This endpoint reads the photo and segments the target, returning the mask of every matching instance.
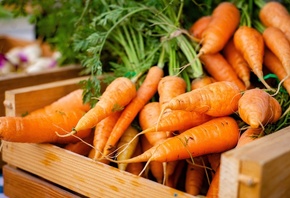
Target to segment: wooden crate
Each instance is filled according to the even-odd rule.
[[[191,196],[178,190],[164,186],[153,181],[143,178],[135,176],[127,172],[119,170],[111,166],[96,162],[89,158],[72,153],[57,146],[49,144],[34,144],[3,142],[3,159],[8,165],[4,169],[4,192],[11,198],[16,197],[13,193],[13,189],[21,189],[16,186],[21,184],[21,182],[15,182],[11,188],[11,183],[6,187],[5,180],[10,181],[8,171],[24,171],[23,174],[30,174],[34,175],[43,182],[47,182],[55,185],[60,192],[55,193],[55,197],[64,197],[61,192],[65,189],[69,189],[72,194],[77,196],[94,197],[201,197],[199,196]],[[225,198],[234,198],[253,197],[257,198],[278,197],[290,197],[290,154],[290,128],[288,127],[280,131],[262,138],[240,148],[229,151],[222,154],[220,189],[220,197]],[[8,100],[15,104],[15,108],[7,110],[9,115],[16,115],[21,114],[25,111],[31,111],[37,107],[30,108],[32,103],[30,98],[38,98],[39,105],[45,105],[50,103],[47,98],[53,97],[54,100],[68,93],[67,86],[76,86],[76,84],[81,78],[73,79],[13,90],[5,92]],[[33,180],[35,185],[27,186],[32,192],[35,188],[39,190],[39,185],[37,180]],[[40,192],[46,191],[50,193],[51,188],[43,187]],[[46,98],[39,97],[45,92]],[[19,181],[25,180],[17,176]],[[20,97],[26,94],[30,97]],[[24,193],[28,198],[30,193]],[[57,191],[56,187],[52,190]]]

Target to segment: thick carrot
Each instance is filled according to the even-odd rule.
[[[162,78],[158,85],[159,102],[161,106],[168,102],[173,98],[181,94],[186,92],[186,83],[184,79],[180,77],[176,76],[166,76]]]
[[[280,117],[282,113],[282,111],[281,107],[276,99],[263,90],[258,88],[253,88],[255,89],[250,89],[244,92],[243,96],[240,99],[238,103],[238,111],[240,118],[252,128],[257,128],[261,126],[262,127],[266,124],[271,123],[275,123]]]
[[[231,65],[238,76],[244,83],[247,89],[248,88],[249,88],[251,83],[250,80],[250,75],[251,71],[249,66],[248,64],[241,54],[236,48],[234,44],[233,39],[230,39],[222,51],[225,58],[228,62]]]
[[[80,154],[78,155],[88,156],[92,148],[91,144],[92,145],[93,144],[94,134],[92,131],[89,136],[85,137],[84,139],[74,143],[70,143],[64,146],[64,149],[68,150],[75,153]]]
[[[158,67],[159,66],[155,66],[150,68],[143,83],[141,85],[137,92],[136,96],[134,97],[130,103],[126,106],[117,122],[114,127],[105,146],[104,151],[104,155],[107,155],[112,149],[116,144],[122,135],[132,122],[134,120],[136,116],[139,112],[144,106],[154,95],[157,91],[157,89],[159,82],[163,76],[164,74],[162,68]]]
[[[249,128],[243,132],[239,138],[238,142],[236,146],[236,148],[238,148],[253,141],[258,138],[262,137],[262,135],[263,129],[261,128],[255,128],[257,129],[251,128]]]
[[[247,62],[249,66],[252,70],[253,72],[263,84],[266,88],[272,90],[272,89],[263,78],[263,66],[264,46],[264,42],[262,34],[255,29],[251,27],[245,26],[240,26],[236,31],[234,35],[234,43],[236,48],[242,55]]]
[[[177,110],[194,111],[198,113],[203,113],[212,116],[222,116],[229,115],[235,112],[238,108],[238,102],[241,96],[240,89],[234,83],[226,81],[222,81],[220,82],[216,82],[180,95],[171,100],[170,102],[165,105],[162,112],[166,109]]]
[[[0,139],[13,142],[43,143],[67,143],[76,142],[80,140],[73,136],[63,137],[59,137],[58,134],[63,135],[67,134],[76,124],[85,112],[78,109],[67,111],[54,111],[51,113],[46,114],[44,110],[42,115],[38,116],[16,117],[0,117]],[[80,138],[86,138],[90,133],[92,129],[88,129],[84,130],[80,130],[77,134],[74,134]]]
[[[289,13],[285,6],[283,6],[280,2],[274,1],[269,1],[261,8],[259,14],[259,18],[264,25],[268,27],[271,26],[278,28],[283,31],[287,38],[290,43],[290,18]]]
[[[195,40],[200,40],[202,38],[202,34],[203,32],[206,28],[211,20],[211,15],[204,15],[206,16],[202,16],[195,21],[189,29],[189,34],[194,37]]]
[[[288,75],[289,77],[290,75],[290,40],[289,43],[284,33],[279,29],[275,27],[267,27],[263,32],[263,36],[265,44],[268,48],[270,50],[274,53],[281,62],[284,68]],[[290,15],[288,18],[289,18],[290,21]]]
[[[266,47],[265,52],[263,63],[268,70],[276,75],[280,81],[284,80],[283,82],[283,86],[287,91],[290,95],[290,78],[285,79],[287,76],[286,70],[284,68],[280,60],[267,48]]]
[[[137,135],[138,131],[135,127],[131,126],[129,126],[125,131],[121,137],[117,145],[117,150],[116,157],[118,161],[121,160],[123,160],[131,158],[139,142],[139,138],[135,138],[132,142],[131,140]],[[126,170],[126,168],[128,164],[126,163],[118,163],[118,169],[122,170]],[[129,141],[130,143],[130,145],[125,148],[124,147]]]
[[[199,51],[198,56],[200,55],[207,54],[214,54],[222,50],[230,38],[234,33],[238,26],[240,21],[240,13],[238,9],[233,3],[227,2],[222,2],[218,4],[218,6],[213,10],[212,17],[212,18],[205,30],[203,31],[201,41],[202,42],[202,46]]]
[[[200,59],[203,64],[205,69],[212,77],[218,81],[227,81],[235,83],[240,89],[243,92],[246,88],[245,84],[242,82],[233,68],[221,53],[216,53],[214,54],[207,54],[200,56]]]
[[[191,82],[191,90],[193,90],[197,88],[199,88],[212,83],[217,81],[212,77],[207,75],[204,75],[198,78],[193,79]]]
[[[187,166],[185,182],[185,192],[192,195],[198,195],[200,194],[204,179],[205,171],[204,165],[201,157],[198,157],[194,158],[194,163],[188,163]]]
[[[99,122],[95,127],[94,130],[94,137],[93,144],[94,148],[91,150],[94,150],[92,154],[91,152],[90,158],[92,158],[95,160],[97,160],[102,157],[102,154],[106,143],[110,135],[113,128],[120,116],[122,111],[117,111],[107,117]],[[94,156],[93,154],[94,152]]]
[[[223,152],[232,148],[236,146],[238,140],[239,134],[239,128],[236,120],[231,117],[227,116],[225,117],[218,117],[198,126],[192,128],[186,131],[181,134],[168,139],[159,144],[152,147],[140,155],[130,159],[122,161],[119,161],[119,163],[130,163],[143,161],[148,163],[152,161],[165,162],[173,161],[177,160],[186,159],[191,157],[195,157],[212,153]]]
[[[73,133],[86,129],[90,129],[94,127],[98,123],[105,118],[110,115],[117,111],[123,110],[124,107],[129,104],[132,99],[136,96],[136,88],[134,83],[129,79],[125,77],[119,77],[110,83],[100,98],[96,105],[85,114],[79,121],[74,128],[72,132]]]

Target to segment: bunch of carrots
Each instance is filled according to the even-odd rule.
[[[48,106],[33,112],[24,117],[0,117],[0,139],[14,142],[53,143],[102,163],[115,165],[121,170],[150,179],[168,186],[181,189],[192,195],[204,195],[208,197],[218,197],[220,157],[223,152],[242,146],[263,136],[289,126],[290,62],[290,16],[286,8],[279,2],[262,3],[255,1],[259,8],[259,21],[250,23],[243,5],[228,1],[219,3],[214,9],[211,15],[203,16],[196,20],[188,30],[182,28],[178,23],[180,15],[175,13],[175,9],[168,7],[167,14],[143,5],[126,15],[111,28],[102,26],[109,32],[117,32],[112,38],[108,32],[107,37],[121,46],[130,39],[130,34],[134,39],[125,47],[126,54],[119,53],[124,68],[135,73],[125,76],[114,75],[104,91],[93,105],[83,99],[88,96],[88,90],[81,89],[71,93]],[[137,43],[145,45],[148,39],[136,29],[126,25],[125,21],[134,16],[144,12],[149,12],[155,16],[142,22],[159,26],[162,37],[154,52],[144,57],[136,47]],[[153,66],[138,67],[145,60],[149,60]],[[68,108],[64,108],[70,100],[75,102]],[[267,80],[266,76],[275,76]],[[164,23],[171,23],[166,27]]]

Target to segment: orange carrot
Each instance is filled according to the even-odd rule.
[[[266,68],[268,68],[270,72],[274,73],[278,78],[280,81],[284,80],[283,82],[283,86],[287,91],[290,95],[290,78],[285,79],[287,76],[287,74],[281,62],[270,50],[266,48],[263,62]]]
[[[164,106],[162,113],[165,109],[178,110],[194,111],[198,113],[204,113],[211,116],[222,116],[229,115],[237,111],[238,107],[238,102],[241,96],[240,90],[234,83],[225,81],[216,82],[200,88],[187,92],[176,97]]]
[[[126,168],[126,171],[130,173],[135,175],[139,175],[139,173],[141,173],[144,167],[144,164],[141,162],[137,162],[139,163],[129,163]],[[142,147],[140,142],[140,140],[138,144],[137,144],[133,154],[132,157],[134,157],[141,154],[142,152]],[[142,174],[141,176],[143,176]]]
[[[93,144],[94,148],[91,150],[94,150],[89,157],[96,160],[102,157],[102,153],[106,143],[108,139],[115,124],[120,116],[122,111],[117,111],[112,114],[99,122],[95,127],[94,132],[94,137]],[[94,156],[93,154],[94,152]]]
[[[282,111],[281,107],[276,99],[268,94],[268,93],[258,88],[253,88],[255,89],[250,89],[244,92],[243,96],[240,99],[238,103],[238,111],[240,118],[252,128],[257,128],[261,126],[262,128],[265,124],[270,123],[275,123],[280,117],[282,113]]]
[[[125,77],[119,77],[112,81],[108,86],[100,98],[96,105],[85,114],[79,121],[74,128],[72,132],[73,133],[86,129],[90,129],[94,127],[98,123],[105,118],[117,111],[123,110],[123,109],[136,95],[136,88],[133,82],[129,79]]]
[[[203,76],[202,76],[198,78],[193,79],[191,83],[191,89],[193,90],[197,88],[199,88],[212,83],[215,82],[217,81],[213,78],[213,77],[205,75]]]
[[[172,188],[176,188],[180,178],[182,176],[183,170],[186,164],[186,161],[184,160],[179,160],[176,162],[178,162],[174,170],[173,174],[171,174],[167,180],[166,184],[165,185],[170,187]]]
[[[248,128],[247,130],[243,132],[241,136],[239,138],[236,148],[237,148],[249,143],[262,136],[263,129],[261,128],[255,128],[257,129],[252,128]]]
[[[233,3],[227,2],[221,2],[214,10],[212,14],[212,18],[205,30],[203,31],[202,36],[201,43],[202,41],[202,46],[199,51],[198,56],[204,54],[214,54],[222,50],[238,26],[240,21],[240,13],[238,9]]]
[[[237,74],[239,78],[243,81],[247,89],[248,88],[249,88],[251,83],[250,80],[250,75],[251,71],[249,66],[248,64],[241,54],[236,48],[234,44],[233,39],[230,39],[223,49],[223,54],[225,58],[232,67]]]
[[[79,109],[75,109],[68,111],[55,111],[48,113],[38,111],[40,115],[39,116],[13,117],[0,117],[0,139],[13,142],[43,143],[63,143],[63,144],[80,141],[75,136],[61,137],[56,134],[64,135],[68,133],[75,125],[84,114],[85,112]],[[80,138],[86,138],[90,133],[92,129],[80,130],[76,135]]]
[[[200,194],[204,178],[205,172],[205,168],[203,167],[204,165],[201,158],[200,157],[196,157],[195,159],[194,157],[194,163],[188,163],[187,166],[185,182],[185,192],[186,192],[191,195],[198,195]]]
[[[280,2],[274,1],[269,1],[260,9],[259,16],[260,19],[263,24],[268,27],[271,26],[278,28],[283,31],[287,38],[290,43],[290,18],[289,13],[285,6],[283,6]]]
[[[265,44],[268,48],[270,50],[274,53],[281,62],[284,68],[288,75],[289,77],[290,73],[290,39],[288,43],[288,41],[285,35],[280,29],[273,27],[269,27],[264,30],[263,35],[262,33],[265,43]],[[290,15],[288,18],[289,18],[290,21]]]
[[[195,157],[212,153],[223,152],[232,148],[236,145],[238,140],[239,134],[239,128],[236,120],[231,117],[227,116],[225,117],[218,117],[198,126],[192,128],[186,131],[179,135],[169,138],[161,143],[154,146],[149,149],[140,155],[130,159],[118,162],[129,163],[147,161],[147,163],[152,162],[150,161],[166,162],[190,158],[191,157]]]
[[[158,85],[159,102],[161,106],[168,102],[173,98],[181,94],[186,92],[186,83],[184,79],[180,77],[176,76],[166,76],[162,78]]]
[[[127,159],[131,158],[134,152],[139,141],[139,138],[135,138],[132,142],[131,140],[137,135],[138,131],[135,127],[131,126],[129,126],[125,131],[121,137],[117,145],[117,150],[116,157],[118,161]],[[122,170],[126,170],[126,168],[128,164],[126,163],[118,163],[118,169]],[[124,146],[130,142],[130,145],[128,146],[124,149]]]
[[[214,175],[218,168],[220,164],[221,154],[222,153],[214,153],[212,154],[208,154],[207,157],[209,163],[212,170],[213,175]]]
[[[219,196],[219,190],[220,174],[220,165],[217,169],[209,186],[209,188],[206,195],[206,198],[218,198]]]
[[[202,16],[194,22],[190,28],[189,29],[189,34],[195,38],[195,39],[200,40],[202,38],[202,34],[203,32],[206,28],[211,20],[212,17],[209,15],[205,15],[207,16]]]
[[[240,89],[242,91],[246,89],[246,85],[242,82],[233,68],[227,61],[221,53],[216,53],[214,54],[207,54],[200,56],[200,59],[203,64],[205,69],[212,77],[218,81],[227,81],[235,83]]]
[[[92,148],[92,146],[91,146],[93,143],[94,134],[92,131],[89,136],[85,137],[84,139],[74,143],[70,143],[64,146],[64,149],[68,150],[75,153],[80,154],[78,155],[88,156]]]
[[[264,42],[262,34],[260,33],[255,29],[251,27],[245,26],[240,26],[236,31],[234,35],[234,43],[236,48],[242,55],[247,62],[249,66],[252,70],[253,72],[263,84],[266,88],[272,90],[272,89],[266,82],[263,77],[263,68],[262,68],[264,52]]]
[[[105,146],[104,153],[104,155],[107,155],[109,151],[111,151],[122,135],[129,126],[139,112],[144,106],[153,96],[157,91],[157,89],[159,82],[163,76],[164,74],[162,68],[158,67],[159,66],[155,66],[150,68],[144,81],[141,85],[137,92],[136,97],[126,106],[117,122],[114,127]]]

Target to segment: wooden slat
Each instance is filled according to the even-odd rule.
[[[38,144],[16,143],[4,142],[3,147],[3,160],[12,165],[39,176],[85,196],[92,197],[147,197],[157,198],[164,197],[194,197],[178,190],[165,186],[141,177],[136,176],[108,165],[96,162],[89,158],[70,152],[59,147],[48,144]]]
[[[278,132],[266,136],[242,147],[223,153],[221,159],[221,171],[220,196],[226,198],[233,198],[237,197],[242,198],[251,198],[286,197],[290,197],[290,146],[289,142],[290,138],[290,126]]]
[[[3,172],[3,178],[5,182],[4,185],[4,193],[7,197],[12,198],[17,198],[22,197],[20,198],[42,197],[65,198],[77,198],[81,197],[72,193],[65,189],[63,189],[40,178],[34,176],[28,173],[12,167],[8,165],[5,165],[2,170]]]

